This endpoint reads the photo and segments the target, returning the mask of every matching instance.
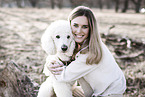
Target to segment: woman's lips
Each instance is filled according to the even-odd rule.
[[[78,38],[81,38],[85,35],[76,35],[76,34],[74,35]]]

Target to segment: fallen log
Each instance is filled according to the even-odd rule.
[[[2,68],[1,66],[0,69],[0,97],[36,97],[37,95],[38,89],[35,89],[35,88],[32,82],[29,77],[24,73],[26,72],[23,72],[22,68],[21,68],[15,63],[11,61],[10,63],[6,64],[6,66]],[[73,96],[76,97],[84,97],[84,96],[83,92],[79,86],[75,86],[77,87],[74,87],[73,92]],[[55,95],[52,97],[56,97],[56,95]]]
[[[25,74],[19,67],[18,65],[13,62],[11,62],[7,64],[6,65],[4,68],[0,68],[0,97],[36,97],[36,95],[33,84],[28,76],[26,75]]]

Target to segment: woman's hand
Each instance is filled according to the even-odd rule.
[[[63,70],[63,63],[58,62],[54,61],[49,64],[47,64],[47,67],[50,72],[55,75],[60,75]]]

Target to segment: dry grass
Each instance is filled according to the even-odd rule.
[[[46,55],[42,49],[41,48],[40,43],[40,39],[42,34],[48,25],[53,21],[59,19],[67,19],[67,15],[68,16],[71,9],[60,9],[62,10],[57,9],[51,10],[53,9],[32,9],[28,8],[24,9],[6,9],[0,8],[0,67],[4,67],[2,66],[7,62],[11,60],[13,60],[23,68],[25,72],[29,75],[37,87],[38,85],[44,81],[45,78],[42,74],[42,70]],[[122,36],[123,37],[127,37],[145,42],[145,14],[125,13],[115,13],[114,11],[110,10],[103,10],[101,11],[97,9],[93,9],[94,12],[97,18],[99,26],[99,30],[102,34],[107,32],[109,27],[113,25],[115,25],[115,29],[114,27],[110,32],[110,33]],[[123,70],[125,75],[128,82],[128,89],[125,94],[128,97],[132,96],[137,97],[141,97],[145,96],[144,84],[145,82],[145,63],[144,61],[142,62],[136,63],[136,62],[129,64],[131,63],[124,63],[125,67],[125,68],[121,69]],[[112,53],[114,53],[112,49]]]

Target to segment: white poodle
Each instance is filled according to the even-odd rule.
[[[48,70],[47,66],[53,62],[56,61],[60,61],[64,63],[70,60],[71,57],[73,53],[75,46],[75,42],[73,38],[73,36],[71,32],[71,28],[69,22],[64,20],[59,20],[50,24],[50,25],[46,30],[42,36],[41,40],[42,44],[42,48],[45,50],[48,55],[47,59],[46,57],[46,62],[44,66],[44,72],[46,76],[50,76],[46,79],[46,81],[41,84],[43,85],[41,85],[38,93],[38,97],[52,97],[55,93],[57,97],[72,97],[72,84],[73,86],[74,82],[69,83],[61,82],[57,81],[57,80],[55,76],[60,76],[58,75],[54,75]]]

